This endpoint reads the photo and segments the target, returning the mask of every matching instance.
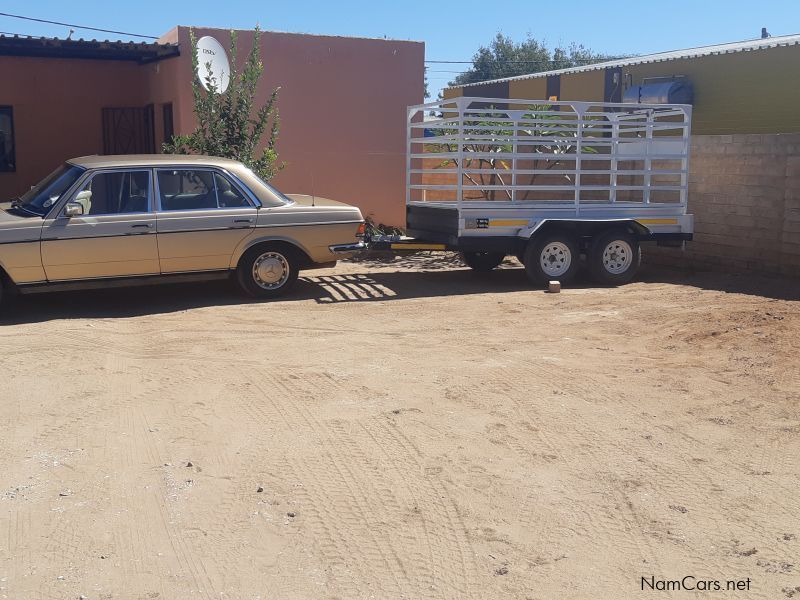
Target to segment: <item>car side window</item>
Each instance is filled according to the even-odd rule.
[[[169,170],[158,170],[158,179],[161,207],[163,211],[212,209],[249,206],[249,202],[239,189],[235,186],[225,177],[213,171],[198,169],[171,169]]]
[[[242,192],[227,178],[216,172],[214,175],[217,193],[218,205],[221,208],[236,207],[246,207],[251,205]]]
[[[150,208],[150,171],[141,171],[115,171],[95,174],[81,188],[76,196],[74,201],[83,205],[85,215],[93,216],[148,212]]]
[[[190,170],[159,170],[157,175],[159,188],[161,210],[166,211],[216,208],[217,204],[213,172],[205,170]]]

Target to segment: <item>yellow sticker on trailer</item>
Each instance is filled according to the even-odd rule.
[[[641,224],[646,225],[673,225],[678,224],[678,220],[669,218],[655,218],[653,219],[640,219],[636,220]]]
[[[490,227],[519,227],[528,226],[529,220],[527,219],[490,219],[489,224]]]

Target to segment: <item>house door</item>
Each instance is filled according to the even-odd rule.
[[[107,155],[126,154],[150,154],[155,153],[154,126],[154,113],[153,104],[144,107],[102,108],[103,132],[103,153]]]

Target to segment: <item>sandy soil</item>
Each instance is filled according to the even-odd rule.
[[[797,282],[648,271],[640,282],[614,290],[575,286],[556,296],[529,289],[521,270],[510,266],[479,279],[450,261],[421,256],[388,264],[356,263],[307,274],[291,299],[269,303],[245,302],[221,284],[41,296],[17,301],[0,326],[0,474],[0,597],[17,599],[404,598],[632,598],[653,596],[640,579],[750,580],[749,591],[714,593],[714,598],[800,598],[800,289]]]

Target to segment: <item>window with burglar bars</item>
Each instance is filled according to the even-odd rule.
[[[0,106],[0,172],[16,172],[15,149],[13,114],[13,109],[9,106]]]

